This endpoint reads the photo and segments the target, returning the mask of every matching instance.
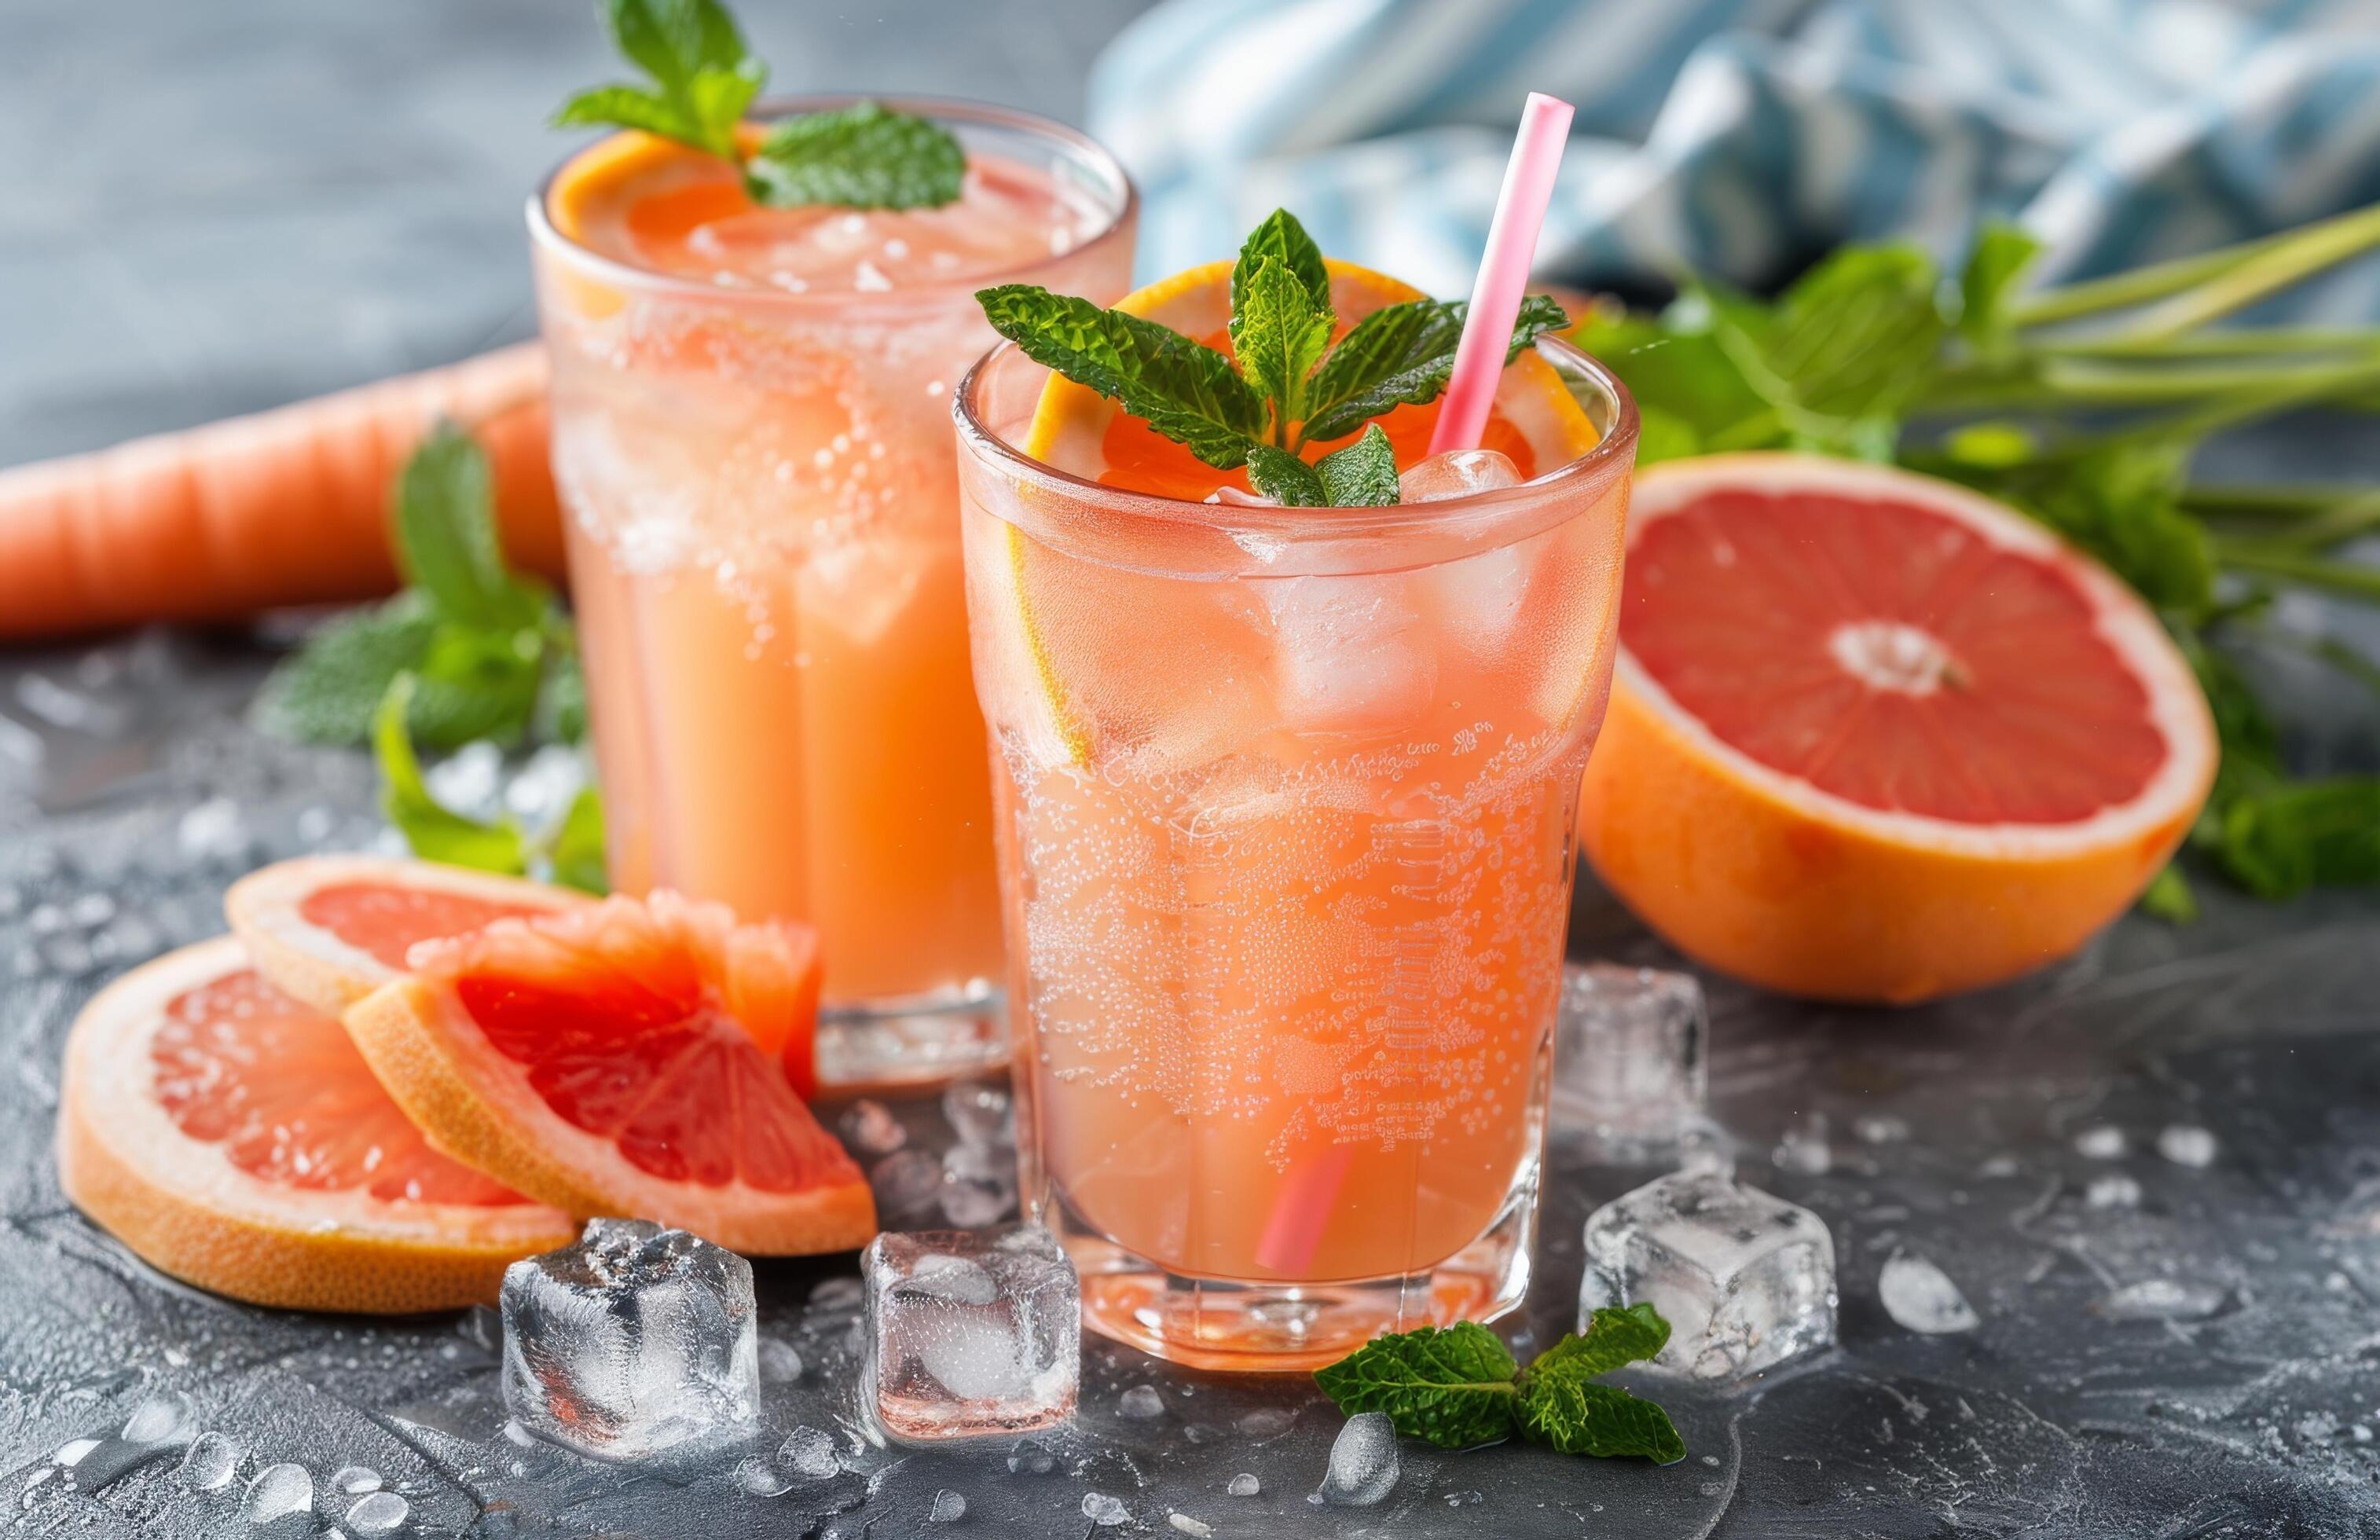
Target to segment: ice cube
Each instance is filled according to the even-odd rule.
[[[1596,1150],[1607,1159],[1639,1160],[1675,1146],[1685,1121],[1704,1110],[1706,1086],[1706,1014],[1700,985],[1691,975],[1604,964],[1565,966],[1556,1034],[1554,1106],[1566,1123],[1584,1125]]]
[[[897,1437],[919,1442],[988,1436],[1054,1425],[1071,1417],[1076,1401],[1080,1354],[1079,1287],[1073,1266],[1050,1232],[1037,1226],[1016,1226],[995,1231],[949,1231],[880,1234],[864,1254],[868,1392],[884,1429]]]
[[[2139,1182],[2128,1174],[2114,1173],[2092,1179],[2086,1186],[2084,1199],[2086,1207],[2097,1210],[2136,1209],[2142,1202],[2143,1191]]]
[[[1080,1503],[1080,1511],[1097,1526],[1111,1527],[1129,1522],[1131,1513],[1126,1504],[1116,1497],[1093,1491],[1085,1495]]]
[[[1836,1294],[1833,1243],[1826,1227],[1814,1214],[1716,1172],[1680,1172],[1656,1180],[1602,1207],[1587,1221],[1580,1317],[1583,1326],[1596,1307],[1649,1302],[1671,1325],[1672,1334],[1655,1367],[1711,1381],[1727,1381],[1755,1374],[1835,1341]]]
[[[1276,703],[1289,727],[1306,732],[1357,732],[1392,727],[1415,703],[1428,699],[1437,683],[1438,661],[1432,637],[1417,612],[1404,576],[1396,574],[1299,576],[1254,583],[1273,624]]]
[[[2078,1152],[2086,1158],[2095,1159],[2113,1159],[2121,1158],[2126,1152],[2129,1144],[2122,1130],[2111,1125],[2101,1124],[2084,1130],[2075,1137],[2073,1144]]]
[[[933,1214],[943,1181],[942,1164],[930,1155],[917,1149],[902,1149],[879,1161],[868,1175],[880,1221],[889,1224],[914,1223]]]
[[[757,1362],[761,1379],[770,1383],[790,1383],[799,1380],[804,1373],[805,1362],[798,1350],[789,1343],[778,1339],[761,1339],[758,1344]]]
[[[1400,502],[1408,503],[1438,501],[1520,485],[1524,480],[1512,460],[1498,451],[1470,448],[1431,455],[1408,467],[1399,477]]]
[[[1824,1112],[1812,1112],[1799,1124],[1785,1130],[1772,1154],[1772,1163],[1779,1170],[1804,1175],[1826,1175],[1832,1170],[1832,1150],[1829,1139],[1829,1121]]]
[[[1393,1425],[1386,1413],[1367,1412],[1350,1417],[1334,1442],[1318,1498],[1325,1503],[1336,1506],[1368,1507],[1386,1499],[1400,1477],[1400,1461]]]
[[[1254,1473],[1241,1473],[1233,1475],[1227,1485],[1226,1490],[1232,1497],[1252,1497],[1259,1495],[1261,1490],[1260,1481]]]
[[[2216,1136],[2204,1127],[2177,1124],[2168,1126],[2160,1132],[2156,1146],[2160,1155],[2170,1163],[2201,1170],[2210,1165],[2216,1157],[2217,1146]]]
[[[1956,1333],[1973,1330],[1981,1321],[1956,1284],[1935,1263],[1897,1252],[1883,1265],[1878,1284],[1879,1297],[1888,1316],[1906,1329],[1926,1335]]]
[[[512,1264],[503,1282],[504,1395],[514,1418],[536,1436],[592,1456],[630,1460],[733,1440],[756,1426],[759,1380],[752,1269],[746,1260],[686,1232],[642,1221],[598,1219],[589,1221],[579,1243]]]
[[[954,1084],[945,1091],[941,1103],[945,1117],[962,1144],[990,1146],[1013,1145],[1012,1099],[1005,1088],[978,1082]]]
[[[960,1143],[945,1153],[942,1164],[944,1182],[940,1193],[941,1211],[947,1222],[965,1229],[992,1225],[1007,1216],[1017,1201],[1018,1180],[1014,1151],[1007,1147]]]
[[[1118,1400],[1117,1409],[1120,1414],[1128,1419],[1143,1422],[1164,1415],[1165,1408],[1161,1396],[1152,1386],[1141,1385],[1126,1389]]]
[[[874,1155],[890,1154],[906,1144],[906,1127],[881,1103],[868,1097],[854,1101],[837,1120],[837,1127],[845,1144],[860,1153]]]

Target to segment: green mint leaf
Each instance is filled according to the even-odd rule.
[[[1598,306],[1571,333],[1571,339],[1616,372],[1638,402],[1640,416],[1639,464],[1727,449],[1764,448],[1783,442],[1783,429],[1768,404],[1744,382],[1742,373],[1709,333],[1709,309],[1692,293],[1657,319],[1632,313],[1614,306]]]
[[[1515,1412],[1523,1432],[1531,1441],[1544,1444],[1561,1453],[1608,1458],[1642,1457],[1665,1466],[1683,1459],[1687,1449],[1667,1413],[1657,1403],[1634,1397],[1624,1390],[1566,1372],[1532,1376]]]
[[[2138,901],[2137,905],[2143,914],[2177,926],[2193,924],[2199,917],[2199,910],[2194,892],[2177,862],[2169,862],[2152,880]]]
[[[1954,460],[1942,467],[1949,476],[2014,503],[2099,558],[2154,606],[2186,616],[2204,615],[2214,605],[2215,556],[2204,526],[2180,507],[2180,493],[2191,444],[2134,440],[2067,458],[2050,458],[1998,468]]]
[[[2219,852],[2226,871],[2249,891],[2265,899],[2286,899],[2320,884],[2380,882],[2380,777],[2350,776],[2271,786],[2235,796],[2221,816]]]
[[[1316,465],[1323,487],[1325,505],[1336,507],[1387,506],[1401,503],[1401,489],[1393,448],[1386,433],[1377,423],[1372,423],[1355,442],[1322,457]]]
[[[1999,358],[2010,348],[2007,308],[2018,282],[2043,248],[2039,240],[2016,225],[1995,222],[1980,229],[1960,278],[1961,307],[1957,329],[1968,342],[1987,357]]]
[[[525,871],[525,854],[519,831],[510,823],[488,824],[457,814],[435,801],[425,783],[406,726],[416,682],[407,673],[395,678],[376,714],[373,734],[382,782],[382,801],[383,814],[406,839],[410,849],[421,857],[472,868],[516,875]]]
[[[1500,1340],[1476,1323],[1462,1322],[1443,1329],[1428,1328],[1378,1338],[1341,1361],[1315,1372],[1316,1382],[1345,1414],[1379,1411],[1389,1415],[1398,1433],[1447,1448],[1463,1448],[1509,1437],[1512,1424],[1516,1364]]]
[[[637,129],[688,144],[712,153],[700,126],[680,103],[640,86],[615,84],[593,88],[572,96],[551,118],[552,127],[610,127]]]
[[[1658,1355],[1670,1336],[1670,1327],[1648,1302],[1626,1307],[1600,1307],[1594,1311],[1585,1331],[1565,1335],[1532,1362],[1530,1375],[1557,1371],[1582,1377],[1596,1377],[1632,1363],[1649,1361]]]
[[[546,742],[574,745],[583,740],[588,728],[589,711],[585,677],[571,620],[558,614],[549,624],[550,657],[531,728],[538,738]]]
[[[552,881],[599,895],[608,892],[602,808],[599,792],[591,785],[578,792],[543,852]]]
[[[298,651],[276,667],[259,695],[254,718],[266,732],[298,741],[348,746],[367,744],[381,703],[396,675],[420,665],[440,625],[424,597],[410,590],[382,605],[334,619],[309,636]]]
[[[443,620],[472,626],[515,628],[536,624],[547,603],[541,588],[516,578],[505,565],[498,539],[492,479],[486,455],[468,433],[449,421],[435,425],[399,471],[395,496],[395,536],[401,564],[409,581],[425,591]]]
[[[1798,446],[1874,459],[1888,452],[1900,415],[1937,371],[1939,344],[1947,327],[1937,298],[1938,278],[1930,258],[1912,247],[1877,246],[1843,248],[1799,279],[1772,308],[1714,285],[1703,285],[1712,336],[1740,370],[1746,383],[1774,410]]]
[[[869,209],[906,209],[947,205],[961,197],[966,164],[964,150],[952,132],[924,118],[895,112],[871,101],[841,109],[802,115],[775,123],[746,166],[747,186],[756,200],[779,207],[821,204]]]
[[[1285,506],[1320,507],[1330,505],[1327,487],[1317,467],[1297,455],[1268,444],[1258,443],[1248,446],[1246,466],[1250,484],[1254,491]]]
[[[1328,353],[1307,384],[1308,416],[1300,430],[1307,442],[1339,438],[1399,405],[1420,405],[1437,399],[1448,383],[1467,311],[1467,302],[1422,299],[1385,307],[1365,317]],[[1540,295],[1524,299],[1507,355],[1507,364],[1540,334],[1568,326],[1568,318],[1552,298]]]
[[[620,54],[649,75],[654,89],[614,85],[580,92],[565,103],[553,120],[557,127],[615,125],[663,135],[725,159],[738,158],[735,131],[745,110],[766,80],[766,67],[749,55],[733,18],[716,0],[605,0],[602,14]]]
[[[481,738],[509,745],[521,739],[533,724],[544,670],[544,638],[540,629],[484,630],[447,624],[440,627],[418,666],[407,724],[412,734],[434,749],[451,749]]]
[[[1228,470],[1244,464],[1264,427],[1265,404],[1223,355],[1156,323],[1032,285],[1012,285],[981,290],[977,295],[992,327],[1036,361],[1119,403],[1160,433],[1183,443],[1208,466]]]
[[[1231,289],[1231,333],[1236,348],[1249,303],[1248,285],[1264,261],[1274,261],[1293,276],[1307,297],[1312,310],[1329,318],[1334,316],[1328,269],[1321,251],[1299,222],[1284,209],[1276,209],[1246,237],[1232,267]]]
[[[1242,277],[1249,260],[1245,253],[1233,272],[1234,304],[1231,330],[1239,368],[1258,392],[1272,402],[1272,433],[1276,443],[1284,442],[1289,425],[1303,418],[1307,377],[1329,346],[1334,320],[1326,303],[1318,307],[1312,293],[1284,261],[1269,255],[1256,258],[1254,271]]]

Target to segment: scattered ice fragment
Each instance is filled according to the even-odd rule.
[[[2113,1290],[2098,1305],[2099,1312],[2114,1321],[2197,1320],[2211,1316],[2223,1307],[2229,1291],[2216,1284],[2155,1277]]]
[[[907,1131],[900,1120],[880,1102],[868,1098],[861,1098],[852,1103],[838,1119],[837,1127],[845,1143],[855,1149],[867,1154],[889,1154],[899,1149],[907,1142]]]
[[[2176,1124],[2166,1127],[2158,1135],[2157,1148],[2161,1156],[2169,1162],[2192,1169],[2202,1169],[2211,1165],[2216,1156],[2218,1146],[2215,1135],[2205,1128],[2192,1125]]]
[[[1011,1146],[960,1143],[946,1152],[942,1163],[943,1182],[939,1196],[944,1219],[961,1228],[979,1228],[994,1224],[1008,1215],[1016,1203],[1018,1180],[1014,1155]]]
[[[380,1535],[393,1533],[405,1523],[409,1512],[409,1505],[407,1499],[394,1491],[375,1491],[360,1498],[347,1511],[346,1521],[346,1526],[359,1535]]]
[[[206,1432],[195,1437],[183,1458],[180,1468],[185,1485],[195,1491],[215,1491],[227,1485],[233,1476],[241,1455],[240,1447],[221,1433]]]
[[[350,1496],[357,1496],[378,1491],[383,1484],[382,1479],[377,1472],[362,1466],[346,1466],[336,1471],[331,1478],[331,1485],[337,1492]]]
[[[245,853],[249,838],[238,805],[229,797],[216,796],[188,810],[179,819],[176,831],[177,843],[184,855],[194,862],[236,857]]]
[[[962,1082],[946,1088],[941,1102],[944,1116],[962,1143],[980,1145],[1013,1144],[1012,1102],[1009,1093],[1002,1087],[981,1082]]]
[[[800,1379],[805,1368],[804,1361],[799,1352],[789,1343],[777,1339],[763,1339],[758,1344],[757,1362],[761,1381],[768,1383],[789,1383]]]
[[[1211,1525],[1179,1511],[1169,1511],[1168,1522],[1170,1526],[1180,1533],[1205,1540],[1215,1533]]]
[[[881,1222],[889,1224],[911,1223],[925,1219],[933,1211],[943,1180],[942,1165],[934,1157],[918,1150],[905,1149],[886,1157],[874,1167],[869,1179]]]
[[[1006,1458],[1007,1468],[1013,1474],[1048,1474],[1055,1469],[1057,1462],[1056,1454],[1046,1446],[1029,1438],[1021,1441],[1012,1449]]]
[[[2121,1129],[2108,1124],[2099,1124],[2087,1129],[2077,1134],[2073,1142],[2075,1150],[2086,1158],[2095,1159],[2113,1159],[2121,1158],[2127,1151],[2128,1142]]]
[[[1987,1158],[1977,1168],[1978,1176],[1988,1179],[2004,1179],[2015,1176],[2020,1170],[2020,1164],[2012,1156],[1998,1155]]]
[[[1812,1112],[1798,1125],[1789,1128],[1783,1134],[1772,1156],[1772,1162],[1779,1170],[1805,1175],[1826,1175],[1832,1168],[1832,1158],[1828,1117],[1823,1112]]]
[[[1051,1426],[1071,1417],[1076,1401],[1080,1354],[1079,1286],[1072,1264],[1049,1231],[1022,1225],[995,1232],[958,1231],[880,1234],[862,1255],[868,1287],[865,1371],[868,1398],[887,1433],[922,1442]]]
[[[797,1426],[788,1435],[777,1451],[776,1461],[788,1473],[808,1481],[819,1481],[833,1477],[841,1468],[834,1439],[823,1431],[809,1426]]]
[[[1417,503],[1441,500],[1520,485],[1524,480],[1512,460],[1499,452],[1482,448],[1453,451],[1421,459],[1399,476],[1400,502]]]
[[[1706,1013],[1699,982],[1690,975],[1604,964],[1565,966],[1554,1049],[1554,1108],[1566,1123],[1583,1124],[1602,1154],[1619,1159],[1641,1158],[1674,1146],[1687,1119],[1702,1112],[1706,1088]]]
[[[1335,1506],[1366,1507],[1378,1504],[1393,1489],[1401,1471],[1394,1427],[1386,1413],[1367,1412],[1350,1417],[1333,1443],[1319,1496],[1324,1502]]]
[[[473,1305],[465,1310],[456,1324],[457,1334],[466,1340],[492,1356],[501,1356],[503,1350],[503,1326],[500,1313],[487,1305]]]
[[[823,1312],[836,1312],[857,1309],[867,1298],[865,1286],[860,1279],[848,1276],[839,1276],[822,1280],[811,1290],[807,1302],[807,1308]]]
[[[1477,1504],[1484,1501],[1484,1494],[1475,1489],[1464,1489],[1448,1493],[1445,1499],[1449,1506],[1457,1508]]]
[[[935,1523],[953,1523],[965,1515],[967,1506],[963,1496],[953,1490],[945,1488],[936,1491],[928,1516],[928,1522]]]
[[[1879,1295],[1888,1316],[1906,1329],[1926,1335],[1957,1333],[1974,1329],[1981,1321],[1955,1283],[1936,1264],[1923,1258],[1896,1252],[1884,1265],[1878,1281]]]
[[[748,1495],[760,1498],[777,1497],[791,1489],[794,1483],[778,1465],[767,1460],[755,1456],[741,1461],[735,1469],[734,1477],[738,1486]]]
[[[70,1469],[76,1466],[99,1446],[100,1440],[94,1437],[81,1437],[67,1442],[57,1449],[52,1456],[52,1461],[55,1466]]]
[[[1226,1487],[1227,1493],[1233,1497],[1253,1497],[1261,1494],[1261,1485],[1258,1478],[1253,1473],[1240,1473],[1232,1477]]]
[[[1293,1409],[1280,1407],[1257,1408],[1241,1416],[1234,1425],[1235,1430],[1250,1439],[1262,1440],[1276,1437],[1289,1430],[1294,1424],[1297,1414]]]
[[[1866,1114],[1854,1120],[1853,1130],[1859,1140],[1873,1145],[1903,1142],[1909,1138],[1912,1131],[1909,1122],[1900,1116],[1888,1114]]]
[[[2096,1211],[2137,1208],[2142,1201],[2143,1192],[2139,1182],[2128,1174],[2118,1172],[2095,1177],[2086,1185],[2084,1198],[2086,1207]]]
[[[1131,1516],[1126,1504],[1115,1497],[1094,1491],[1086,1493],[1081,1501],[1080,1510],[1084,1516],[1100,1527],[1110,1527],[1128,1522]]]
[[[1649,1301],[1672,1326],[1672,1336],[1654,1366],[1715,1382],[1741,1378],[1834,1342],[1836,1294],[1833,1243],[1825,1224],[1808,1211],[1714,1172],[1679,1172],[1646,1184],[1597,1209],[1585,1229],[1585,1264],[1579,1307],[1583,1324],[1597,1307]]]
[[[491,820],[501,810],[504,756],[501,747],[483,738],[468,744],[427,769],[423,778],[434,800],[468,817]]]
[[[1152,1386],[1141,1385],[1126,1389],[1119,1399],[1117,1409],[1121,1415],[1130,1420],[1148,1420],[1162,1416],[1166,1411],[1161,1396]]]
[[[692,1235],[643,1221],[596,1219],[588,1222],[579,1243],[512,1264],[504,1279],[504,1395],[514,1418],[540,1437],[597,1457],[629,1460],[741,1437],[757,1421],[758,1364],[752,1269],[745,1259]]]
[[[243,1503],[242,1513],[250,1522],[261,1525],[289,1515],[309,1511],[312,1504],[312,1479],[307,1468],[297,1463],[284,1462],[264,1467],[250,1482]]]

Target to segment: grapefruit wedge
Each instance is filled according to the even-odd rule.
[[[806,928],[782,924],[737,926],[727,909],[657,891],[643,902],[617,897],[555,915],[502,919],[461,937],[416,945],[411,974],[384,985],[346,1012],[347,1028],[383,1086],[437,1147],[503,1182],[576,1214],[648,1219],[687,1230],[737,1252],[795,1255],[855,1248],[875,1233],[872,1200],[862,1173],[807,1110],[819,973],[814,938]]]
[[[569,890],[426,861],[338,855],[296,858],[261,868],[234,883],[225,897],[227,919],[262,975],[282,991],[333,1016],[405,971],[408,951],[417,941],[454,937],[502,918],[558,913],[593,902]]]
[[[1792,454],[1748,454],[1664,463],[1637,477],[1628,541],[1614,697],[1583,785],[1581,847],[1608,887],[1681,950],[1720,971],[1786,993],[1856,1001],[1907,1002],[2007,979],[2070,952],[2130,905],[2175,849],[2204,800],[2217,761],[2214,728],[2192,673],[2149,609],[2106,570],[2016,511],[1961,487],[1906,471]]]
[[[492,1302],[508,1262],[568,1243],[577,1228],[565,1214],[534,1203],[431,1150],[377,1083],[337,1021],[296,1002],[256,975],[237,940],[224,937],[180,950],[128,974],[91,1000],[72,1028],[66,1052],[57,1138],[60,1182],[71,1201],[155,1267],[190,1283],[254,1304],[307,1309],[404,1313]]]

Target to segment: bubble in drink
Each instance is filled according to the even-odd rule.
[[[1596,1307],[1649,1302],[1671,1324],[1672,1334],[1654,1367],[1714,1382],[1733,1381],[1834,1342],[1836,1293],[1833,1243],[1824,1223],[1808,1211],[1714,1172],[1681,1172],[1652,1182],[1602,1207],[1587,1220],[1580,1320],[1584,1326]]]
[[[1400,1476],[1400,1461],[1393,1425],[1386,1413],[1367,1412],[1350,1417],[1334,1442],[1319,1496],[1329,1505],[1358,1507],[1375,1506],[1388,1497]]]
[[[1421,459],[1402,473],[1399,479],[1400,502],[1408,503],[1439,501],[1520,485],[1524,479],[1512,459],[1498,451],[1481,449],[1452,451]]]
[[[689,1234],[640,1220],[590,1219],[579,1243],[510,1266],[501,1296],[505,1334],[503,1388],[512,1417],[536,1436],[599,1458],[632,1460],[731,1440],[748,1433],[757,1421],[759,1375],[752,1270],[748,1261]]]
[[[1565,966],[1556,1033],[1553,1098],[1559,1126],[1584,1126],[1599,1155],[1615,1160],[1641,1159],[1674,1146],[1686,1120],[1703,1110],[1706,1091],[1706,1013],[1700,984],[1690,975],[1603,964]]]
[[[1048,1230],[1020,1225],[994,1232],[954,1231],[880,1234],[862,1256],[868,1292],[865,1333],[868,1393],[884,1430],[904,1440],[925,1441],[971,1437],[1053,1425],[1071,1416],[1076,1401],[1080,1353],[1079,1287],[1073,1266]]]
[[[1908,1330],[1928,1335],[1959,1333],[1974,1329],[1981,1321],[1958,1287],[1938,1267],[1925,1258],[1896,1253],[1883,1265],[1878,1286],[1880,1299],[1891,1319]]]

